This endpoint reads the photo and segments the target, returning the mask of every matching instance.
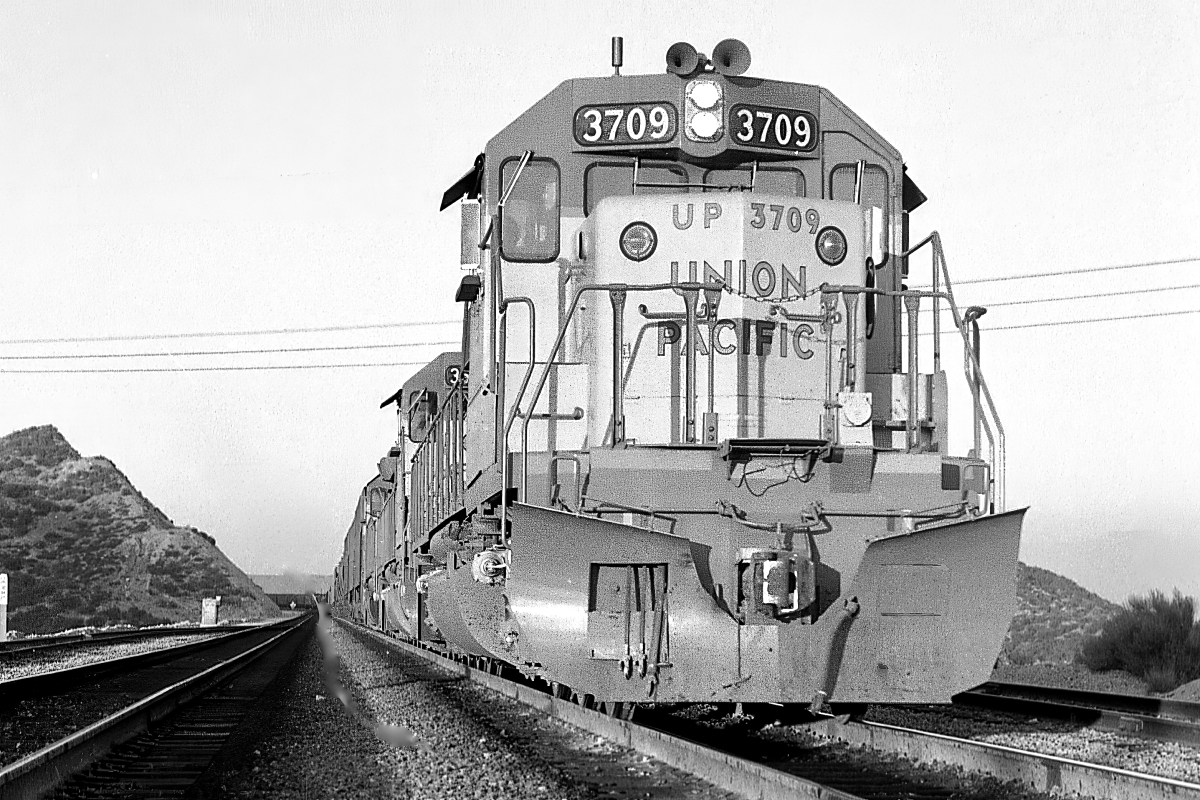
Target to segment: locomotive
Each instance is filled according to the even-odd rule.
[[[506,663],[568,695],[618,708],[646,702],[936,703],[987,679],[1016,605],[1016,563],[1024,510],[1004,510],[1004,433],[978,362],[978,309],[957,307],[939,235],[909,244],[909,215],[925,200],[896,149],[825,87],[748,77],[746,45],[727,39],[706,56],[684,42],[670,47],[662,75],[622,75],[621,39],[613,39],[613,75],[567,80],[502,129],[440,204],[461,207],[462,349],[437,356],[383,404],[396,403],[402,433],[360,495],[334,578],[335,612],[455,656]],[[961,342],[975,440],[966,455],[950,454],[947,377],[942,367],[942,311],[949,308]]]

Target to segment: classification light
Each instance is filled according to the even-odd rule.
[[[845,259],[847,252],[847,243],[845,235],[837,227],[829,226],[819,231],[816,241],[817,254],[823,262],[830,266],[837,266]]]
[[[644,261],[653,254],[657,246],[657,235],[652,226],[647,223],[638,221],[627,225],[622,232],[620,238],[620,247],[623,254],[629,259],[636,262]]]

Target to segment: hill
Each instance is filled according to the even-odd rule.
[[[14,632],[43,633],[88,625],[100,626],[121,623],[144,625],[200,619],[201,598],[220,594],[222,619],[255,619],[279,615],[276,606],[216,546],[214,538],[194,528],[177,526],[142,495],[110,460],[103,457],[82,457],[52,425],[23,429],[0,439],[0,571],[10,575],[9,628]]]
[[[1007,634],[999,661],[1001,665],[1068,664],[1073,662],[1084,639],[1098,633],[1119,607],[1060,575],[1045,569],[1019,563],[1018,587],[1018,608]]]

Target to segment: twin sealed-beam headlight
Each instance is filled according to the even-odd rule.
[[[624,228],[620,237],[620,248],[623,254],[629,259],[636,262],[644,261],[654,253],[657,245],[657,235],[653,227],[646,222],[632,222]]]
[[[724,110],[722,85],[711,79],[702,78],[689,82],[685,91],[685,136],[692,141],[715,141],[723,135],[723,118]]]
[[[847,254],[847,241],[845,236],[837,227],[827,226],[819,231],[816,240],[816,248],[819,258],[829,266],[836,266],[844,260]]]

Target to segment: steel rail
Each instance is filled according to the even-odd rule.
[[[955,704],[1068,720],[1102,730],[1131,734],[1163,741],[1194,745],[1200,744],[1200,703],[1145,696],[1139,696],[1031,685],[990,682],[951,698]]]
[[[816,736],[906,757],[924,765],[937,763],[992,775],[1002,780],[1019,782],[1036,791],[1059,794],[1072,793],[1101,800],[1157,800],[1163,798],[1200,798],[1200,784],[1155,776],[999,745],[873,722],[848,722],[835,718],[813,723],[809,728]]]
[[[243,637],[258,631],[288,624],[292,619],[238,630],[202,640],[117,658],[92,662],[73,667],[42,672],[16,678],[0,680],[0,701],[12,697],[26,698],[49,695],[68,690],[85,681],[109,674],[125,671],[175,659],[188,654],[213,647],[239,637]]]
[[[19,760],[0,767],[0,795],[7,800],[35,800],[102,757],[114,747],[133,738],[180,706],[202,695],[239,672],[285,637],[301,628],[306,617],[298,621],[290,619],[279,625],[291,625],[266,641],[142,699],[121,710]],[[267,629],[275,626],[261,626],[255,630]]]
[[[719,289],[719,285],[695,282],[669,282],[667,283],[641,284],[609,283],[590,284],[579,287],[575,292],[560,325],[555,341],[548,354],[547,359],[529,404],[530,409],[535,409],[551,372],[558,364],[557,359],[571,322],[582,297],[588,292],[601,292],[620,293],[623,298],[627,292],[649,292],[671,290],[690,290]],[[522,466],[520,500],[528,503],[528,426],[531,418],[527,416],[523,418],[521,438],[522,442]],[[613,367],[614,398],[618,396],[617,386],[622,380],[621,364],[615,363]],[[619,422],[614,411],[613,429],[614,433],[614,447],[618,444],[615,440],[619,427]],[[513,401],[519,404],[524,398],[519,396]],[[614,324],[614,338],[617,332]],[[502,492],[508,488],[502,486]]]
[[[1200,723],[1200,702],[1184,701],[1145,695],[1129,695],[1114,693],[1032,685],[1007,682],[994,681],[985,683],[971,691],[995,694],[1034,693],[1050,700],[1150,715],[1170,716]]]
[[[755,762],[715,750],[687,739],[588,709],[541,689],[507,679],[489,672],[341,618],[334,618],[338,622],[391,647],[416,656],[550,716],[702,778],[720,788],[754,800],[861,800],[859,796],[840,791]]]
[[[74,634],[63,636],[27,639],[18,639],[0,642],[0,661],[8,657],[48,651],[58,649],[123,642],[132,640],[235,631],[247,626],[240,625],[228,626],[223,625],[215,627],[170,628],[141,630],[101,631],[89,634]]]

